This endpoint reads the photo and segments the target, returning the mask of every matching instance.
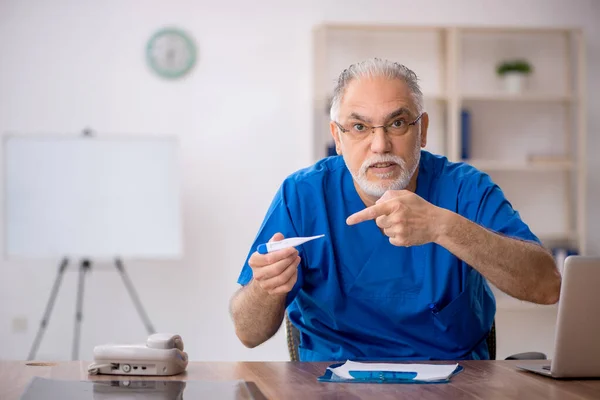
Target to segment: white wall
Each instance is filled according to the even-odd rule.
[[[589,156],[600,146],[600,100],[591,94],[600,91],[600,5],[593,1],[443,1],[362,1],[248,2],[240,0],[206,1],[35,1],[4,0],[0,2],[0,132],[77,132],[89,126],[101,133],[134,133],[178,134],[182,146],[185,259],[175,262],[129,262],[127,267],[150,316],[159,331],[178,331],[183,337],[192,360],[287,360],[285,341],[281,331],[275,339],[254,350],[245,349],[235,338],[227,308],[239,269],[270,200],[283,177],[311,161],[311,28],[317,23],[339,21],[372,23],[583,26],[588,34],[589,111]],[[0,359],[24,359],[28,354],[55,275],[57,260],[0,263]],[[147,336],[119,277],[109,264],[100,264],[87,279],[80,358],[90,359],[93,345],[109,341],[137,341]],[[150,74],[144,63],[144,47],[151,34],[165,24],[176,24],[191,31],[199,43],[199,65],[188,78],[179,82],[165,82]],[[70,357],[77,274],[73,268],[67,274],[37,358],[65,360]],[[600,204],[599,157],[590,157],[589,194],[589,253],[600,254],[600,210],[593,204]],[[536,322],[533,318],[500,318],[504,328],[533,329]],[[14,319],[24,318],[29,325],[24,332],[14,332]],[[519,343],[504,342],[503,353],[520,351]]]

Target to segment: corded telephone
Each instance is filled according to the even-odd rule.
[[[94,350],[94,362],[88,366],[88,374],[129,375],[145,375],[156,376],[175,375],[185,371],[188,363],[188,355],[184,351],[183,339],[178,335],[166,333],[158,333],[149,336],[146,343],[136,344],[108,344],[96,346]]]

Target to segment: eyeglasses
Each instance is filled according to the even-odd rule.
[[[373,126],[360,122],[353,123],[350,128],[346,128],[336,121],[333,121],[341,131],[349,136],[353,139],[359,140],[367,137],[370,133],[374,133],[376,128],[383,128],[385,133],[395,137],[402,136],[407,133],[410,127],[416,125],[423,115],[422,113],[412,122],[408,122],[403,118],[398,118],[389,124],[378,126]]]

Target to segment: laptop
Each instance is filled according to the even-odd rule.
[[[600,257],[578,256],[569,256],[565,260],[562,278],[554,347],[554,358],[546,364],[517,365],[520,369],[529,371],[553,378],[600,378]]]

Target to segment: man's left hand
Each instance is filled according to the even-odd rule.
[[[441,228],[439,219],[442,209],[428,202],[411,191],[405,190],[389,190],[375,204],[348,217],[346,221],[348,225],[354,225],[369,220],[375,220],[376,224],[389,238],[390,243],[397,246],[412,246],[435,242]]]

